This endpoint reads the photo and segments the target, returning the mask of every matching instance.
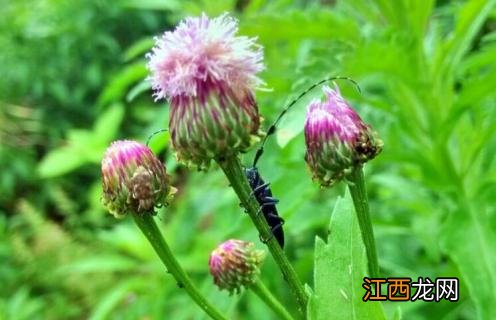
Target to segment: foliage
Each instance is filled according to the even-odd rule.
[[[329,319],[333,318],[346,319],[386,319],[380,303],[362,303],[363,291],[362,287],[363,275],[367,273],[367,261],[364,244],[360,232],[357,217],[354,212],[353,204],[348,191],[343,198],[338,198],[332,214],[327,243],[316,237],[315,252],[314,291],[311,295],[308,313],[308,319]]]
[[[385,144],[383,154],[366,166],[366,177],[381,269],[386,277],[460,277],[460,302],[383,304],[388,319],[400,308],[404,319],[491,319],[496,317],[492,302],[496,300],[496,208],[494,198],[496,191],[496,95],[493,90],[496,74],[495,11],[493,0],[446,1],[378,0],[319,1],[315,0],[189,1],[44,1],[0,1],[4,18],[0,22],[0,171],[0,284],[0,318],[17,319],[94,318],[162,318],[187,319],[204,317],[164,271],[154,253],[130,220],[116,222],[100,205],[99,162],[107,142],[124,136],[144,141],[149,134],[168,125],[168,104],[153,103],[147,82],[144,55],[152,45],[151,38],[174,25],[180,18],[205,11],[212,16],[230,10],[240,19],[241,33],[258,37],[265,49],[267,69],[262,76],[270,90],[256,93],[266,128],[290,100],[316,81],[330,75],[348,75],[361,85],[361,95],[344,82],[339,85],[364,119],[375,127]],[[218,243],[232,237],[258,242],[258,236],[217,167],[205,172],[190,172],[175,162],[166,133],[154,136],[150,146],[164,159],[179,191],[171,207],[158,213],[164,233],[178,258],[205,294],[234,319],[276,318],[250,291],[234,297],[217,291],[208,275],[208,254]],[[314,243],[319,251],[328,247],[314,237],[325,238],[332,205],[344,189],[343,184],[325,192],[312,182],[303,161],[304,150],[302,133],[306,102],[322,94],[316,89],[294,107],[277,130],[277,137],[268,143],[259,167],[279,201],[279,211],[286,221],[287,253],[300,276],[313,288]],[[261,272],[268,287],[291,308],[294,303],[272,260],[268,259]],[[250,163],[254,152],[244,155],[244,163]]]

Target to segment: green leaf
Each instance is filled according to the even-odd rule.
[[[61,266],[57,271],[64,274],[79,273],[87,273],[110,272],[131,272],[139,267],[137,260],[127,256],[112,254],[102,254],[93,256]]]
[[[317,237],[315,243],[314,293],[310,296],[308,311],[308,318],[314,320],[341,319],[386,319],[381,302],[362,302],[365,291],[362,287],[363,279],[367,274],[367,260],[364,246],[350,195],[347,191],[344,198],[339,198],[333,211],[330,226],[330,233],[327,243]]]
[[[459,64],[464,54],[469,50],[471,45],[484,22],[494,6],[496,2],[495,0],[474,0],[470,1],[467,1],[464,5],[458,12],[457,22],[455,30],[452,36],[445,44],[442,54],[438,57],[437,64],[442,66],[446,69],[450,70]]]
[[[122,2],[122,6],[132,8],[138,9],[153,10],[159,10],[176,11],[181,9],[181,2],[177,0],[127,0]]]
[[[126,96],[126,102],[130,103],[134,101],[136,97],[137,97],[142,93],[151,90],[151,86],[149,81],[143,80],[131,88],[130,89]]]
[[[120,104],[115,104],[103,113],[95,124],[93,130],[72,130],[68,132],[68,143],[65,145],[53,150],[44,157],[38,166],[38,172],[42,178],[47,178],[59,176],[72,171],[88,163],[98,163],[101,159],[105,150],[109,143],[116,135],[124,115],[124,107]]]
[[[338,15],[330,10],[319,9],[310,9],[304,12],[300,10],[289,10],[283,14],[279,13],[270,13],[262,15],[257,15],[249,19],[249,23],[242,24],[242,33],[259,37],[261,43],[277,42],[283,40],[294,41],[294,39],[310,38],[323,39],[327,40],[329,39],[347,41],[357,41],[359,33],[359,26],[352,20],[342,15]],[[278,27],[276,28],[266,28],[271,25]]]
[[[153,38],[147,37],[138,41],[132,45],[123,53],[124,61],[127,62],[139,57],[141,58],[145,56],[146,52],[147,52],[153,47],[154,43],[155,42]]]
[[[449,253],[450,257],[457,265],[462,275],[462,279],[471,293],[464,293],[470,296],[475,303],[480,319],[496,319],[496,309],[494,308],[496,282],[496,249],[494,245],[496,242],[496,238],[494,232],[491,228],[490,218],[482,207],[475,208],[473,204],[466,203],[466,205],[461,207],[457,212],[453,212],[443,226],[441,242],[444,249]]]
[[[59,176],[74,170],[86,164],[89,160],[85,155],[81,153],[78,147],[69,144],[61,147],[52,151],[45,156],[39,164],[37,168],[38,174],[43,178],[49,178]]]
[[[103,106],[114,101],[117,101],[125,98],[127,91],[130,86],[143,79],[147,76],[147,70],[144,61],[139,61],[125,66],[119,73],[115,75],[111,81],[104,89],[102,93],[98,99],[98,105]]]
[[[122,282],[118,285],[112,288],[104,295],[100,298],[98,303],[92,311],[91,315],[89,317],[91,320],[108,319],[114,309],[118,307],[125,299],[130,293],[135,291],[145,286],[143,282],[138,278],[132,278]]]
[[[103,145],[106,147],[111,140],[116,137],[118,130],[123,119],[124,113],[124,105],[116,103],[114,104],[100,116],[94,126],[94,138],[98,143]]]

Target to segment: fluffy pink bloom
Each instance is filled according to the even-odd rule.
[[[166,31],[162,37],[156,39],[156,45],[147,56],[150,76],[156,99],[167,98],[171,104],[169,126],[173,145],[180,160],[205,167],[212,158],[231,156],[248,148],[258,139],[260,119],[254,96],[254,89],[263,83],[256,74],[264,69],[262,47],[256,44],[256,39],[236,35],[238,29],[236,20],[226,14],[211,20],[203,13],[200,17],[184,19],[174,31]]]
[[[363,122],[356,112],[342,97],[337,86],[335,91],[326,86],[323,90],[325,94],[325,101],[314,100],[309,103],[305,126],[305,139],[307,150],[305,158],[315,179],[318,179],[323,186],[331,185],[341,179],[355,167],[375,157],[382,149],[382,142],[372,128]]]
[[[249,38],[245,36],[237,36],[238,28],[236,20],[226,14],[210,19],[203,13],[200,17],[189,17],[179,23],[175,30],[165,32],[162,37],[156,39],[156,45],[147,56],[149,60],[148,67],[151,73],[151,79],[156,99],[184,96],[190,97],[199,95],[210,85],[225,83],[236,90],[245,91],[250,91],[263,82],[255,75],[264,69],[262,47],[256,44],[256,38]]]

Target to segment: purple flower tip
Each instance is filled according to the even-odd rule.
[[[147,56],[151,82],[156,100],[165,98],[170,101],[170,112],[169,129],[171,133],[172,143],[180,161],[203,168],[207,167],[211,159],[221,156],[227,157],[247,150],[254,142],[258,141],[260,118],[254,95],[255,88],[263,84],[256,74],[264,69],[262,47],[256,43],[256,39],[237,35],[238,28],[237,21],[226,14],[212,19],[203,14],[199,17],[190,17],[181,21],[174,31],[168,31],[156,40],[156,45]]]
[[[199,95],[207,83],[227,83],[241,91],[250,90],[264,83],[255,75],[264,69],[262,47],[256,44],[256,38],[250,38],[236,35],[238,30],[237,21],[226,13],[218,17],[211,19],[204,13],[199,17],[189,17],[180,22],[174,31],[167,31],[160,37],[156,38],[156,45],[148,55],[148,68],[151,73],[150,79],[154,90],[156,99],[169,98],[180,96],[190,97]]]
[[[117,217],[122,217],[128,213],[153,213],[156,206],[166,204],[175,189],[170,186],[168,177],[164,166],[154,155],[150,149],[146,146],[137,142],[128,140],[114,141],[106,151],[101,164],[103,193],[102,202],[113,215]]]
[[[234,292],[239,293],[243,286],[247,287],[254,283],[259,273],[260,266],[264,259],[265,255],[264,251],[255,249],[254,244],[255,243],[232,239],[221,244],[211,253],[209,261],[209,268],[215,283],[219,288],[228,290],[231,294]]]
[[[335,90],[325,86],[323,90],[326,98],[323,102],[316,100],[311,101],[309,105],[305,125],[305,139],[307,150],[305,158],[314,177],[324,186],[329,186],[340,180],[356,166],[362,164],[375,157],[382,149],[382,142],[372,128],[364,123],[357,113],[342,97],[337,86]]]

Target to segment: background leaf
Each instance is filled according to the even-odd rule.
[[[288,102],[314,83],[327,76],[349,76],[360,84],[362,94],[345,81],[337,82],[345,98],[378,133],[385,144],[383,152],[364,168],[381,270],[386,277],[458,277],[460,281],[460,302],[381,304],[388,318],[401,314],[403,319],[494,319],[495,284],[496,176],[496,90],[496,12],[493,0],[373,0],[258,0],[124,1],[0,0],[2,15],[0,22],[0,250],[0,318],[49,319],[82,319],[91,315],[113,319],[202,319],[205,315],[175,286],[130,220],[116,221],[101,206],[100,160],[107,145],[115,139],[134,139],[144,143],[150,134],[169,125],[168,101],[154,101],[147,76],[145,55],[159,35],[174,28],[182,18],[205,13],[212,17],[228,11],[239,20],[239,35],[254,36],[263,48],[266,68],[260,75],[269,90],[254,92],[264,121],[261,130],[266,130]],[[276,319],[252,293],[231,297],[215,288],[208,272],[208,254],[221,242],[232,237],[255,242],[261,248],[257,234],[219,169],[214,166],[207,172],[194,172],[176,161],[168,133],[155,134],[149,146],[165,164],[174,186],[180,189],[170,207],[157,213],[157,220],[175,253],[195,282],[233,319]],[[313,288],[315,237],[328,238],[329,212],[346,186],[342,184],[324,192],[312,181],[304,160],[303,126],[308,100],[322,98],[321,88],[314,90],[285,116],[259,162],[259,171],[279,201],[278,212],[285,220],[286,252],[302,280]],[[267,258],[261,276],[271,291],[296,315],[293,299],[272,260]],[[255,146],[241,157],[247,167],[253,160]],[[332,245],[316,240],[322,252],[333,252]]]

